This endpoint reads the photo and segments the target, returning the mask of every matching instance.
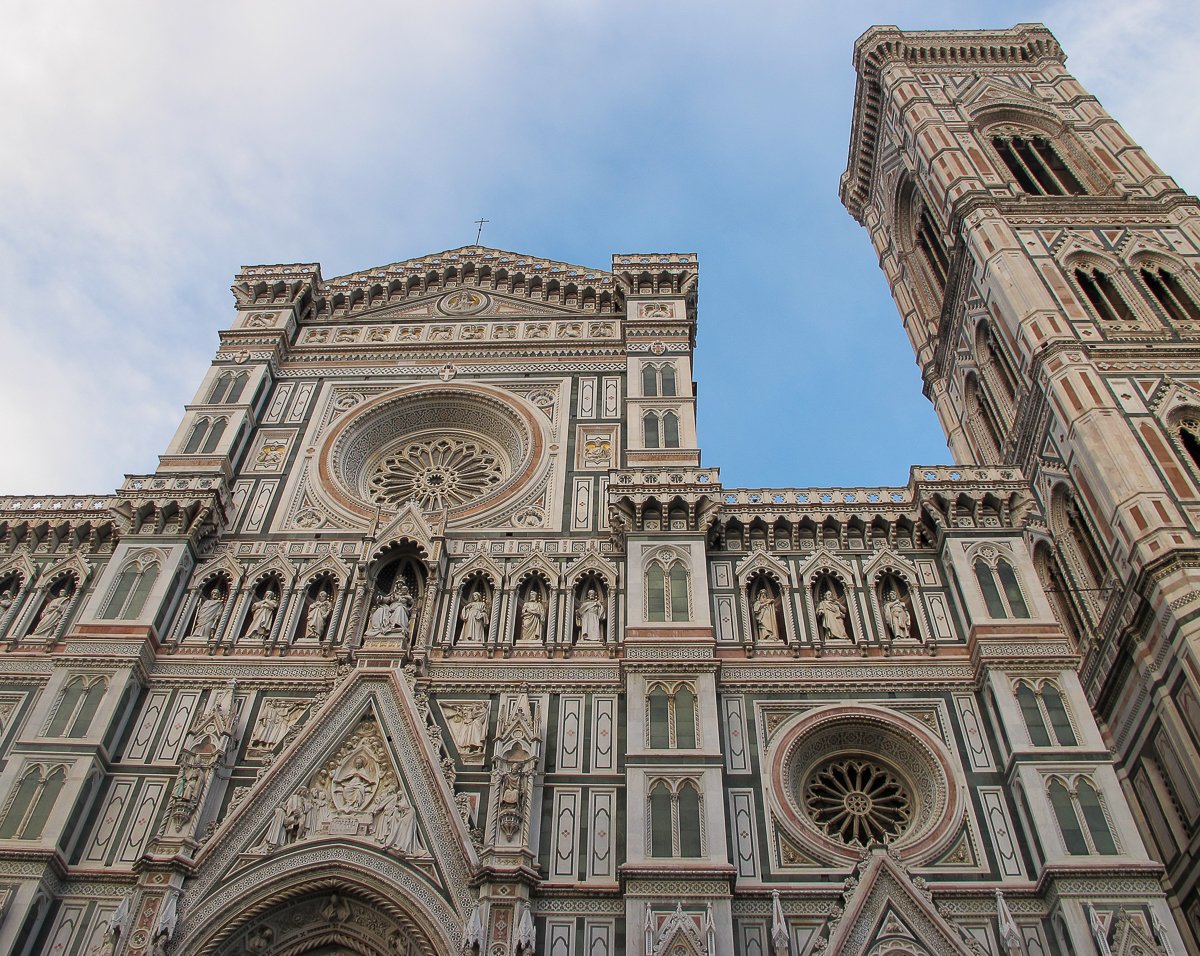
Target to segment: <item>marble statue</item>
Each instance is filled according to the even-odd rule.
[[[451,703],[446,702],[440,705],[455,744],[461,755],[466,758],[480,756],[483,752],[486,738],[488,706],[482,702],[473,702]]]
[[[54,633],[66,611],[72,596],[71,592],[65,590],[56,596],[50,598],[43,607],[39,621],[36,627],[32,632],[32,636],[48,636]]]
[[[469,643],[485,643],[487,638],[488,626],[490,622],[487,605],[481,592],[477,590],[472,592],[470,600],[464,605],[460,616],[462,624],[459,637],[461,641]]]
[[[311,703],[306,700],[265,700],[252,732],[249,744],[250,750],[270,750],[277,746]]]
[[[197,607],[191,631],[187,638],[195,638],[207,641],[213,639],[225,604],[225,599],[219,590],[215,587],[209,591],[207,598],[202,598]]]
[[[759,589],[752,608],[757,638],[763,642],[779,640],[777,608],[776,601],[768,586],[764,584]]]
[[[319,640],[324,640],[333,610],[333,604],[329,592],[322,589],[309,607],[305,635],[306,639]]]
[[[401,583],[391,598],[391,606],[387,625],[388,629],[406,636],[409,632],[411,621],[411,610],[412,600],[407,588]]]
[[[604,642],[605,637],[603,625],[606,615],[605,603],[599,597],[595,588],[589,588],[585,598],[579,605],[576,611],[576,623],[580,628],[580,641]]]
[[[259,639],[265,642],[269,640],[279,602],[277,593],[273,589],[268,589],[259,600],[253,604],[250,626],[245,637],[249,639]]]
[[[849,640],[850,636],[847,628],[847,612],[845,607],[834,593],[832,588],[827,586],[824,591],[822,599],[816,608],[816,615],[825,631],[827,639],[844,640]]]
[[[419,849],[414,808],[403,793],[398,790],[388,795],[382,802],[376,814],[375,831],[375,838],[383,847],[407,855],[416,853]]]
[[[523,603],[521,609],[521,618],[520,631],[518,641],[524,643],[541,643],[544,638],[544,629],[547,613],[547,606],[542,602],[538,591],[531,591]]]
[[[390,628],[392,599],[390,595],[385,594],[380,596],[368,622],[367,633],[372,634],[378,634],[382,633]]]
[[[885,595],[885,599],[882,610],[885,623],[895,639],[906,640],[910,638],[911,632],[911,615],[904,600],[900,598],[894,589],[888,589]]]
[[[11,589],[6,589],[0,593],[0,619],[1,621],[13,605],[15,600]]]

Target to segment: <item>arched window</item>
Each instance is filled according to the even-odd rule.
[[[135,619],[140,615],[159,574],[159,564],[153,561],[145,562],[135,560],[126,565],[119,575],[113,591],[100,614],[101,619]]]
[[[996,559],[994,568],[981,558],[976,558],[974,564],[975,574],[990,617],[999,619],[1016,618],[1029,618],[1030,614],[1013,567],[1005,558],[1001,557]],[[996,585],[999,577],[1000,587]]]
[[[1038,135],[997,135],[992,138],[993,146],[1003,162],[1023,191],[1031,195],[1044,195],[1055,196],[1087,194],[1084,186],[1061,158],[1048,140]]]
[[[647,620],[654,622],[685,621],[690,619],[689,581],[688,570],[680,558],[671,559],[669,566],[665,566],[662,559],[656,558],[648,565],[646,573],[646,604]]]
[[[652,687],[647,697],[648,725],[648,740],[650,749],[695,749],[697,745],[696,716],[696,697],[693,688],[687,684],[671,685],[656,682]]]
[[[672,397],[676,395],[676,377],[674,365],[670,364],[666,364],[661,367],[661,393],[663,396]]]
[[[978,459],[983,463],[995,463],[1001,459],[1003,442],[1002,438],[1001,419],[990,398],[980,386],[979,378],[973,373],[966,375],[964,386],[964,402],[968,431],[974,441]]]
[[[665,448],[680,448],[679,422],[678,414],[672,411],[667,411],[662,415],[663,435],[663,443]]]
[[[1175,428],[1175,433],[1184,449],[1195,466],[1200,470],[1200,420],[1193,417],[1187,417],[1179,420]]]
[[[1166,315],[1174,322],[1200,322],[1200,308],[1179,280],[1173,273],[1158,265],[1145,265],[1139,271],[1141,278],[1154,299]]]
[[[700,794],[694,783],[688,780],[682,784],[678,792],[677,798],[679,829],[679,856],[686,858],[697,858],[702,855],[701,810]]]
[[[1118,852],[1107,819],[1099,793],[1092,781],[1080,775],[1072,780],[1070,788],[1062,778],[1054,777],[1049,784],[1049,796],[1068,853],[1075,855],[1087,855],[1091,854],[1112,855]]]
[[[1133,321],[1137,318],[1109,275],[1095,266],[1084,265],[1074,269],[1073,275],[1078,286],[1100,320],[1107,322]]]
[[[208,404],[236,403],[240,399],[249,379],[249,372],[243,372],[236,373],[228,371],[221,374],[216,381],[208,397]]]
[[[17,784],[16,791],[3,820],[0,824],[0,839],[26,839],[35,840],[40,838],[51,811],[65,783],[66,769],[62,764],[49,767],[39,764],[34,764],[25,770]]]
[[[921,252],[929,275],[938,293],[944,294],[948,280],[949,266],[948,255],[939,235],[926,209],[922,208],[919,215],[915,243]]]
[[[648,364],[643,366],[642,371],[642,387],[643,395],[647,397],[655,397],[659,394],[658,385],[658,376],[656,367],[652,365]]]
[[[656,449],[660,447],[660,438],[659,419],[657,413],[649,412],[643,418],[643,443],[646,448],[651,449]]]
[[[227,418],[218,418],[214,420],[203,418],[196,422],[183,449],[183,454],[192,454],[196,453],[209,454],[215,451],[222,437],[227,424]]]
[[[649,811],[650,856],[658,858],[699,858],[703,852],[702,798],[696,782],[690,779],[670,783],[665,780],[654,781],[649,792]]]
[[[1076,746],[1077,742],[1066,707],[1058,687],[1048,681],[1043,681],[1035,685],[1023,680],[1018,684],[1016,694],[1033,746]]]
[[[78,738],[86,735],[101,701],[107,689],[107,681],[102,677],[87,678],[81,675],[71,679],[66,686],[53,716],[45,732],[44,736]]]
[[[670,857],[674,855],[673,795],[665,781],[659,781],[652,786],[649,794],[651,833],[651,857]]]

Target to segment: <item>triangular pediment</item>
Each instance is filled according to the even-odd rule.
[[[936,909],[930,899],[916,887],[911,879],[888,855],[886,850],[877,847],[860,868],[857,882],[849,892],[844,904],[844,911],[831,929],[826,951],[844,956],[867,956],[875,951],[877,944],[890,940],[911,942],[914,952],[975,956],[963,940],[960,934]]]
[[[225,819],[197,856],[195,875],[184,887],[182,933],[199,937],[212,921],[232,920],[272,893],[285,893],[302,872],[308,880],[334,879],[347,868],[387,890],[429,935],[457,945],[462,927],[477,901],[469,879],[478,860],[426,729],[427,721],[414,701],[411,690],[395,669],[356,672],[332,696]]]
[[[526,272],[543,269],[554,275],[595,281],[612,275],[607,270],[552,260],[517,252],[479,245],[469,245],[395,262],[327,280],[331,284],[382,277],[390,273],[427,273],[450,267],[461,269],[469,262],[477,267],[486,266]]]

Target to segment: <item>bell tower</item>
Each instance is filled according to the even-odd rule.
[[[1200,849],[1191,837],[1200,821],[1200,568],[1200,205],[1161,170],[1065,68],[1065,55],[1050,31],[1035,23],[1002,31],[905,32],[889,25],[870,29],[855,45],[857,85],[848,165],[839,190],[844,205],[869,232],[919,364],[925,385],[957,461],[1023,470],[1041,512],[1028,524],[1027,541],[1060,623],[1081,652],[1081,679],[1140,812],[1139,825],[1165,869],[1178,921],[1195,946],[1200,938]]]

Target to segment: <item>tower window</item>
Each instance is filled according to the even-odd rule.
[[[183,450],[183,454],[210,454],[215,451],[222,437],[227,424],[227,418],[218,418],[214,420],[202,418],[195,423]]]
[[[673,784],[665,780],[656,780],[649,790],[650,825],[649,830],[650,856],[657,858],[699,858],[703,851],[702,801],[699,789],[693,780],[684,780]]]
[[[642,368],[642,394],[646,397],[676,397],[676,374],[674,365],[670,363],[663,364],[645,364]]]
[[[230,372],[224,372],[217,379],[209,395],[208,404],[236,403],[240,398],[249,380],[249,374],[245,372],[236,373]]]
[[[100,615],[101,619],[135,619],[140,615],[159,574],[159,565],[155,562],[143,563],[132,560],[122,571],[111,594]]]
[[[1031,195],[1061,196],[1066,195],[1084,195],[1086,191],[1081,182],[1063,161],[1048,140],[1039,136],[995,136],[992,140],[993,147],[1023,191]]]
[[[1093,267],[1083,267],[1074,269],[1074,276],[1079,287],[1099,318],[1107,322],[1132,321],[1136,318],[1132,310],[1121,295],[1111,277],[1103,271]]]
[[[107,683],[103,677],[89,678],[78,676],[69,681],[64,690],[54,714],[45,732],[45,736],[77,738],[85,736],[107,688]]]
[[[939,292],[944,292],[948,281],[949,269],[949,259],[944,246],[930,218],[927,210],[921,209],[916,239],[916,246],[921,250],[930,274]]]
[[[66,767],[60,764],[50,767],[35,763],[23,773],[0,827],[0,839],[39,839],[55,803],[65,783]]]
[[[659,419],[657,414],[652,412],[646,414],[643,419],[643,435],[645,447],[649,449],[656,449],[660,447],[660,434]]]
[[[1039,747],[1057,746],[1077,746],[1077,741],[1061,693],[1055,685],[1047,681],[1035,686],[1023,680],[1017,687],[1016,695],[1032,744]]]
[[[981,558],[977,558],[974,563],[975,574],[990,617],[998,619],[1017,618],[1029,618],[1030,614],[1014,569],[1003,557],[996,560],[994,569]]]
[[[1059,777],[1053,778],[1049,786],[1049,796],[1068,853],[1075,855],[1087,855],[1091,854],[1112,855],[1118,853],[1098,791],[1092,781],[1080,775],[1069,782]]]
[[[646,572],[646,597],[647,619],[652,622],[676,622],[687,621],[690,617],[688,572],[682,560],[676,558],[667,568],[661,560],[656,558],[649,565]]]
[[[696,694],[689,684],[670,685],[658,683],[651,688],[647,698],[648,726],[648,741],[651,749],[694,749],[697,745],[696,720]]]
[[[661,414],[654,412],[647,412],[643,417],[643,444],[647,449],[668,448],[680,448],[679,415],[673,411],[666,411]]]
[[[1167,316],[1174,322],[1200,322],[1200,309],[1175,275],[1162,267],[1152,266],[1140,269],[1140,276],[1156,302]]]

